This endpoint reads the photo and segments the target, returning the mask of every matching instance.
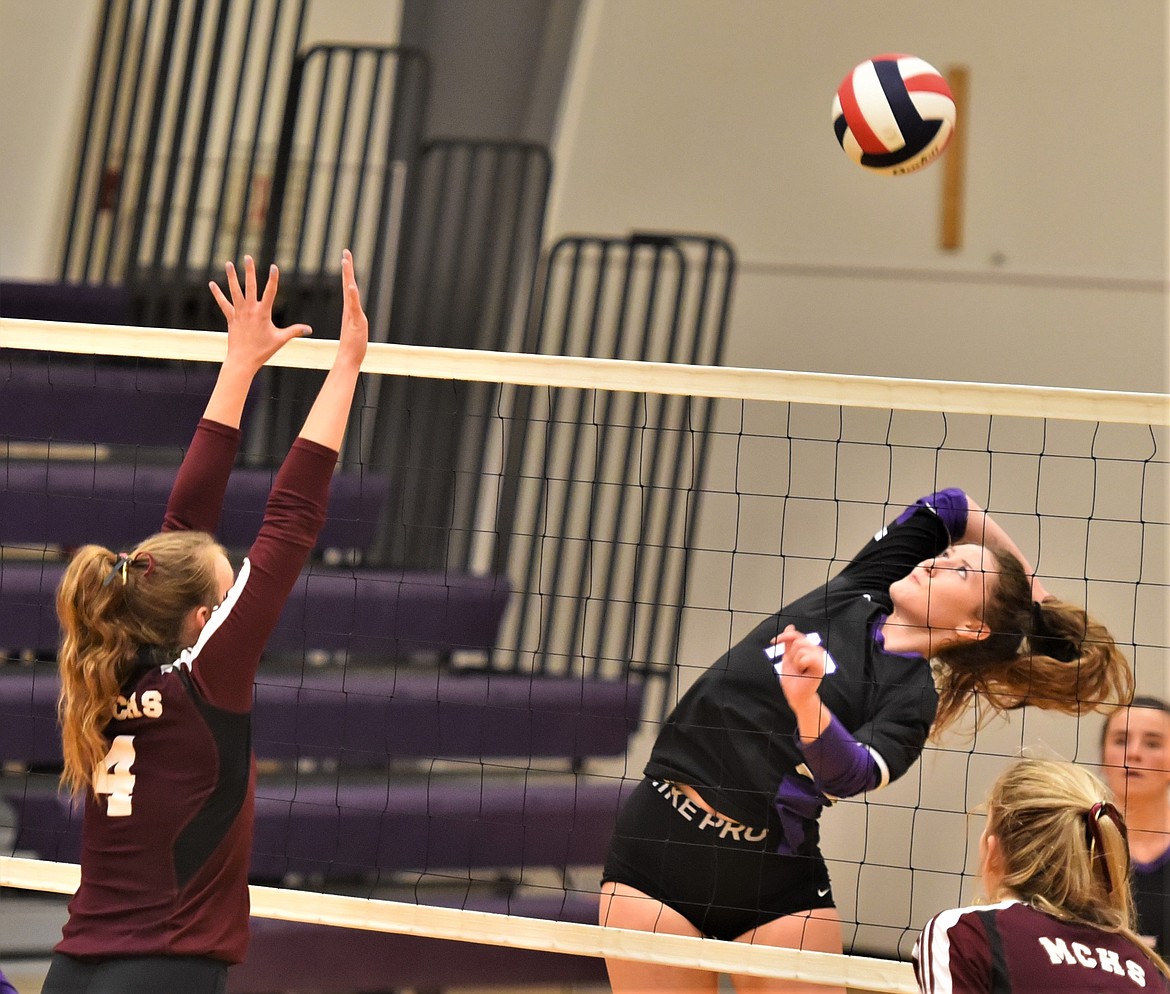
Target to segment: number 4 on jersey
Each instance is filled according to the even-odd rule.
[[[95,783],[95,794],[99,796],[107,795],[107,815],[111,817],[124,817],[132,814],[132,796],[136,778],[131,770],[135,760],[134,735],[118,735],[113,740],[109,750],[99,765]]]

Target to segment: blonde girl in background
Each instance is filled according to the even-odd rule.
[[[987,804],[986,824],[979,843],[982,883],[987,903],[940,912],[928,922],[913,950],[914,971],[923,994],[1104,994],[1158,994],[1170,991],[1166,964],[1135,932],[1125,821],[1100,782],[1089,770],[1069,763],[1025,758],[1014,762],[993,784]]]

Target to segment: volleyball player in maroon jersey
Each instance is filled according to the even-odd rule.
[[[325,520],[329,488],[369,336],[349,251],[342,257],[343,313],[337,353],[319,393],[272,486],[261,528],[237,576],[213,536],[237,451],[241,413],[253,377],[278,348],[309,331],[304,324],[278,329],[271,319],[279,275],[273,266],[261,297],[252,259],[246,260],[244,288],[230,263],[227,268],[228,297],[214,282],[210,288],[228,322],[227,357],[174,484],[161,530],[127,553],[86,545],[72,558],[58,589],[57,604],[63,635],[59,657],[62,685],[59,707],[65,762],[61,784],[74,795],[85,795],[80,882],[43,988],[44,994],[200,994],[225,990],[227,966],[243,959],[248,941],[248,871],[252,834],[254,779],[250,716],[254,677],[264,646]]]
[[[980,839],[981,873],[987,904],[944,911],[929,920],[913,951],[915,973],[924,994],[1139,994],[1164,994],[1170,990],[1166,964],[1135,932],[1125,823],[1118,809],[1104,799],[1105,789],[1088,770],[1068,763],[1027,759],[1015,762],[995,782],[988,801],[986,827]]]

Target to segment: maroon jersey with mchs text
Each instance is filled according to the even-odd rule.
[[[110,747],[96,790],[87,794],[83,826],[81,877],[57,951],[76,957],[194,955],[234,962],[244,959],[248,938],[247,876],[252,838],[254,782],[250,715],[254,678],[263,648],[324,522],[335,451],[300,438],[292,446],[274,482],[260,530],[228,595],[213,613],[195,645],[175,659],[161,659],[145,648],[117,698],[115,716],[104,731]],[[205,419],[201,421],[175,481],[162,529],[215,531],[239,442],[238,430]]]
[[[1170,984],[1142,949],[1123,936],[1087,925],[1061,920],[1018,901],[1010,900],[995,904],[947,910],[929,920],[913,950],[914,970],[923,994],[1155,994],[1170,993]]]

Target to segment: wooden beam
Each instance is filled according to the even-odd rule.
[[[954,130],[948,146],[943,155],[943,177],[940,246],[943,250],[954,251],[962,248],[963,238],[966,151],[967,114],[969,110],[969,71],[964,65],[949,66],[945,73],[956,107],[956,118]]]

